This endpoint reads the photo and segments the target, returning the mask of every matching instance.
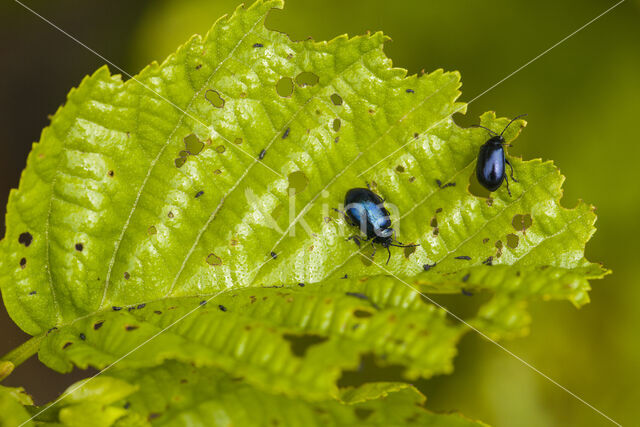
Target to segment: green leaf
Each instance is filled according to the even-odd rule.
[[[406,366],[405,377],[411,379],[451,372],[455,346],[463,331],[460,325],[448,322],[445,311],[422,301],[420,295],[403,285],[379,276],[364,282],[338,279],[322,284],[277,288],[247,288],[222,294],[210,302],[200,297],[168,299],[85,317],[62,329],[53,331],[45,339],[40,352],[40,360],[56,370],[67,371],[74,366],[103,368],[118,360],[113,369],[135,368],[160,364],[169,359],[191,362],[199,366],[214,366],[244,378],[248,382],[265,390],[317,400],[340,396],[337,383],[344,371],[357,369],[362,356],[372,354],[385,364]]]
[[[154,368],[120,371],[103,376],[101,388],[112,395],[121,394],[123,399],[106,404],[96,394],[90,395],[71,405],[62,400],[59,418],[64,425],[72,426],[82,424],[110,426],[148,425],[150,421],[155,425],[240,425],[244,426],[263,425],[404,425],[449,426],[480,426],[484,424],[466,419],[456,414],[436,414],[423,409],[424,397],[413,387],[407,385],[389,388],[385,385],[376,386],[387,391],[382,397],[360,403],[344,404],[334,401],[326,401],[310,403],[262,392],[233,377],[211,368],[197,368],[179,363],[171,362]],[[78,387],[75,383],[71,388]]]
[[[23,407],[26,405],[33,405],[33,402],[28,394],[26,394],[22,388],[12,388],[0,386],[0,425],[6,426],[19,425],[28,421],[30,418],[28,411]],[[32,421],[24,425],[33,425]]]
[[[373,354],[379,364],[401,364],[408,380],[451,371],[456,343],[466,328],[448,320],[427,294],[456,293],[459,299],[477,298],[479,313],[464,320],[495,338],[525,334],[530,321],[525,305],[532,300],[566,299],[578,306],[588,302],[589,279],[600,278],[608,271],[584,259],[584,247],[594,231],[594,208],[582,202],[572,209],[561,207],[563,177],[550,161],[511,159],[519,182],[511,182],[511,197],[504,186],[487,199],[473,195],[468,190],[478,150],[488,137],[484,129],[458,127],[451,116],[466,109],[458,100],[459,74],[440,71],[409,77],[384,55],[382,33],[350,38],[342,36],[328,42],[295,41],[262,25],[266,16],[281,1],[260,1],[218,21],[206,37],[195,36],[160,65],[152,64],[126,83],[102,67],[71,92],[30,154],[18,188],[11,193],[7,213],[7,232],[0,249],[0,287],[9,313],[23,330],[43,337],[40,358],[61,372],[75,365],[104,367],[116,361],[119,369],[158,366],[171,359],[242,375],[259,392],[299,395],[314,400],[331,398],[366,399],[374,390],[367,389],[347,398],[336,384],[342,373],[357,366],[364,354]],[[357,231],[332,209],[340,207],[347,189],[368,185],[386,200],[399,241],[421,245],[415,248],[392,248],[390,262],[382,248],[372,258],[370,246],[359,248],[346,239]],[[487,128],[501,131],[509,121],[486,112],[479,121]],[[513,141],[526,123],[519,119],[505,131],[506,141]],[[67,409],[72,421],[87,408]],[[162,332],[193,309],[197,311]],[[110,410],[109,421],[121,414]],[[212,298],[204,308],[198,302]]]

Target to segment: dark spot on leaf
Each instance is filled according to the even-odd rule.
[[[129,325],[125,326],[125,328],[126,331],[130,331],[135,330],[139,328],[139,326],[135,325]]]
[[[485,243],[489,242],[490,239],[488,238],[484,238],[482,242],[484,243],[482,244],[487,244]]]
[[[266,154],[266,149],[263,149],[259,154],[258,158],[261,160],[264,159],[264,158]]]
[[[300,287],[304,287],[306,285],[303,283],[298,283],[299,288]]]
[[[30,294],[28,295],[34,295],[38,293],[36,291],[32,291],[28,293]]]
[[[104,322],[105,321],[98,321],[100,322],[96,322],[93,326],[93,329],[96,330],[100,329],[103,326]]]
[[[315,74],[311,72],[303,72],[297,75],[296,78],[296,83],[300,86],[313,86],[317,84],[319,80],[319,77]]]
[[[413,89],[406,89],[406,92],[409,93],[415,93]]]
[[[319,344],[328,340],[328,338],[317,335],[311,334],[298,335],[292,334],[284,334],[282,337],[290,343],[291,351],[295,356],[300,357],[304,357],[311,346]]]
[[[256,48],[260,48],[264,46],[264,45],[260,43],[257,43],[253,44],[253,47]]]
[[[187,159],[186,157],[179,157],[174,160],[174,164],[176,168],[180,168],[181,167],[186,163]]]
[[[464,260],[471,260],[471,257],[469,256],[458,256],[456,257],[455,258],[455,259]]]
[[[203,300],[199,302],[199,305],[206,305],[207,303],[207,301],[205,300]]]
[[[499,258],[502,254],[503,244],[501,240],[497,240],[499,241],[496,241],[495,246],[497,250],[496,257],[498,257]]]
[[[508,234],[506,237],[506,243],[509,248],[513,249],[517,248],[517,247],[519,243],[519,237],[515,234]]]
[[[209,265],[214,266],[221,265],[222,263],[222,259],[214,254],[215,253],[211,253],[207,256],[206,261]]]
[[[75,245],[75,249],[80,252],[84,251],[83,250],[83,244],[81,243],[76,243]]]
[[[205,97],[213,106],[217,108],[221,108],[225,105],[225,101],[216,90],[208,89],[205,93]]]
[[[431,220],[430,224],[431,226],[432,227],[437,228],[438,226],[438,224],[437,217],[434,216]]]
[[[225,146],[224,145],[220,145],[215,148],[216,152],[220,153],[221,154],[225,152],[226,150]]]
[[[332,127],[335,132],[339,131],[341,126],[341,120],[337,118],[335,119],[334,119],[332,123]]]
[[[368,419],[375,411],[371,409],[367,408],[354,408],[354,413],[359,420],[364,421]]]
[[[346,274],[342,277],[340,278],[342,279],[348,279],[348,275]]]
[[[428,271],[432,268],[436,266],[436,263],[432,263],[434,264],[424,264],[423,267],[424,271]]]
[[[28,232],[24,232],[19,235],[18,240],[19,243],[24,245],[25,247],[29,247],[32,242],[33,238],[31,234]]]
[[[330,96],[330,98],[331,100],[334,105],[338,106],[342,105],[343,101],[341,97],[341,96],[336,93],[335,93]]]
[[[141,309],[145,307],[147,305],[144,303],[140,304],[137,306],[137,309]]]
[[[224,312],[228,311],[227,310],[227,308],[223,305],[220,304],[218,307],[219,309],[220,310]]]
[[[113,177],[114,176],[114,172],[113,170],[109,170],[107,174],[109,177]]]
[[[276,253],[272,251],[271,253],[270,251],[270,256],[274,259],[278,258],[277,257],[277,254]]]
[[[125,280],[129,280],[130,278],[130,274],[128,272],[124,272],[124,278]]]
[[[493,199],[489,198],[486,201],[486,203],[490,208],[493,204]]]
[[[463,283],[466,283],[470,277],[470,274],[466,274],[466,275],[461,278],[463,279],[461,279]]]
[[[417,179],[413,176],[411,176],[408,181],[411,183],[415,181]]]
[[[161,313],[163,312],[159,310],[155,310],[154,313],[154,314],[159,315],[163,314]]]
[[[72,342],[67,342],[63,345],[62,349],[66,349],[67,348],[73,344]]]
[[[243,141],[243,139],[239,137],[237,137],[234,141],[235,144],[240,145]]]
[[[442,185],[442,182],[438,179],[435,180],[435,181],[438,186],[439,187],[443,186]]]
[[[437,208],[435,212],[436,214],[442,212],[443,209],[441,208]]]
[[[174,218],[174,215],[172,211],[169,211],[168,213],[168,217],[170,218]]]
[[[148,235],[153,235],[157,234],[157,230],[155,226],[150,226],[147,231]]]
[[[373,316],[373,313],[363,310],[355,310],[353,313],[355,317],[360,318],[367,318]]]
[[[123,308],[122,307],[114,306],[112,307],[113,311],[119,311]]]
[[[223,172],[219,169],[217,169],[213,171],[214,175],[219,175]]]
[[[26,258],[22,257],[19,263],[21,268],[24,269],[26,266],[27,261]]]
[[[204,194],[204,191],[200,190],[202,191],[198,191],[195,195],[195,198],[198,198]]]
[[[293,80],[289,77],[282,77],[276,84],[276,92],[282,97],[289,97],[293,94],[294,86]]]
[[[135,306],[131,306],[126,309],[129,311],[129,312],[136,309],[136,308]]]
[[[340,136],[336,136],[334,140],[334,143],[338,143],[340,139]]]
[[[79,336],[80,339],[84,341],[85,339],[86,341],[86,337],[84,333],[80,333]]]
[[[282,139],[286,139],[289,135],[290,131],[290,128],[287,128],[283,134],[282,137]]]
[[[58,329],[57,327],[54,327],[50,328],[47,332],[47,334],[51,333],[53,331]]]
[[[395,169],[398,173],[403,173],[405,172],[405,168],[401,165],[397,165]]]
[[[352,292],[346,292],[345,294],[348,296],[356,297],[356,298],[364,300],[369,300],[369,297],[366,295],[362,293]]]
[[[202,64],[197,64],[199,65],[196,65],[195,69],[198,70],[202,67]]]
[[[123,407],[125,409],[129,409],[130,405],[131,406],[130,402],[126,402]]]
[[[154,419],[160,417],[161,414],[157,413],[151,413],[148,415],[148,419],[149,421]]]
[[[489,256],[487,259],[482,262],[482,263],[486,265],[491,266],[493,261],[493,256]]]

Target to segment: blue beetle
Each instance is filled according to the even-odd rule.
[[[375,255],[375,248],[374,243],[378,243],[388,250],[388,254],[387,265],[391,255],[389,246],[402,247],[415,247],[420,245],[405,245],[393,238],[395,232],[391,225],[390,215],[384,205],[384,200],[369,189],[365,188],[354,188],[349,190],[346,194],[344,202],[346,213],[343,212],[351,225],[358,226],[362,232],[366,237],[365,241],[371,240],[374,250],[372,257]],[[348,238],[353,241],[360,247],[360,238],[357,236],[352,236]]]
[[[503,130],[499,134],[483,126],[477,125],[473,127],[480,127],[490,132],[493,136],[482,145],[479,151],[476,168],[476,176],[479,183],[492,192],[498,189],[504,180],[506,183],[508,194],[511,195],[506,174],[506,168],[505,164],[509,166],[511,170],[511,178],[514,182],[518,182],[513,175],[513,168],[510,162],[505,156],[504,146],[507,145],[503,136],[507,128],[516,120],[527,115],[523,114],[512,119]]]

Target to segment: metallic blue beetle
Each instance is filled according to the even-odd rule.
[[[507,145],[503,136],[509,125],[519,118],[527,115],[523,114],[511,120],[503,130],[502,133],[498,134],[490,129],[479,125],[474,125],[474,127],[480,127],[490,132],[493,136],[480,147],[476,168],[476,176],[479,183],[492,192],[498,189],[504,180],[506,182],[507,190],[510,196],[511,195],[506,174],[506,168],[505,164],[509,166],[511,170],[511,178],[514,182],[518,182],[513,175],[513,167],[509,161],[505,156],[504,146]]]
[[[350,224],[359,227],[363,234],[367,236],[365,241],[371,240],[374,250],[372,257],[375,255],[375,248],[374,243],[378,243],[388,250],[388,254],[387,265],[391,255],[389,248],[390,246],[401,247],[415,247],[420,245],[405,245],[393,238],[395,232],[391,225],[390,214],[384,206],[384,200],[367,188],[353,188],[346,193],[344,204],[346,212],[345,215]],[[352,236],[348,239],[354,240],[357,245],[360,246],[360,238],[357,236]]]

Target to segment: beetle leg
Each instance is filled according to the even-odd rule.
[[[388,266],[389,260],[390,262],[391,253],[388,245],[386,248],[388,252],[388,258],[386,263]]]
[[[360,237],[356,235],[353,235],[349,237],[348,236],[347,240],[353,240],[357,245],[359,247],[361,246]]]
[[[520,182],[516,179],[515,179],[513,175],[514,171],[512,166],[508,159],[505,158],[505,163],[509,166],[511,170],[511,175],[510,173],[511,179],[515,182]]]
[[[512,197],[511,190],[510,192],[509,186],[508,179],[505,175],[504,179],[509,196]]]
[[[376,252],[376,247],[373,242],[372,240],[371,245],[373,249],[373,251],[370,257],[373,260],[374,257]]]

